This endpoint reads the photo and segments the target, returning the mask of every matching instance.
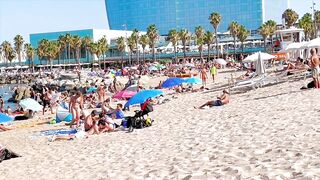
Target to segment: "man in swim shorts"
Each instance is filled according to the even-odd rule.
[[[194,108],[198,109],[202,109],[206,106],[212,107],[215,106],[222,106],[229,103],[229,99],[230,97],[229,92],[226,88],[224,91],[223,89],[223,94],[221,96],[217,97],[217,100],[209,101],[197,108],[197,107]]]

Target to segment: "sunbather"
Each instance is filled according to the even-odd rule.
[[[9,128],[1,124],[0,125],[0,132],[3,131],[13,130],[11,129],[13,128]]]
[[[100,114],[95,110],[93,110],[90,115],[89,114],[86,118],[85,116],[84,127],[85,130],[89,135],[94,134],[99,134],[98,123],[99,117],[96,115]]]
[[[202,109],[207,106],[211,107],[216,106],[221,106],[229,103],[229,97],[230,99],[229,91],[227,90],[223,90],[223,94],[219,97],[217,97],[217,100],[209,101],[197,108],[198,107],[193,107],[197,109]]]

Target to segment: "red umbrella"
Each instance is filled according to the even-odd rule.
[[[113,96],[113,98],[120,99],[128,99],[135,95],[137,93],[135,92],[129,91],[123,90],[125,91],[121,91],[117,93]]]

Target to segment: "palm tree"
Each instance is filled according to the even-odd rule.
[[[143,34],[140,38],[140,43],[142,47],[143,51],[143,59],[145,65],[145,49],[146,47],[149,43],[149,37],[145,34],[144,36]]]
[[[179,31],[179,36],[181,40],[183,45],[184,59],[185,61],[186,55],[186,46],[189,41],[190,41],[191,37],[191,36],[188,30],[186,29],[181,29],[180,33]]]
[[[158,36],[158,31],[156,26],[157,25],[154,24],[150,25],[147,29],[147,34],[149,38],[149,44],[152,49],[153,59],[154,62],[155,60],[155,46],[157,42],[158,38],[159,34]]]
[[[176,64],[178,60],[177,59],[177,44],[180,38],[179,33],[176,29],[171,29],[168,34],[168,39],[172,44],[174,48],[175,58],[175,62]]]
[[[246,27],[242,25],[239,27],[239,31],[237,37],[241,43],[242,52],[244,51],[244,47],[243,44],[246,39],[247,39],[250,34],[250,32],[245,28]]]
[[[236,22],[234,21],[229,25],[228,30],[229,30],[231,35],[233,36],[234,42],[234,59],[236,56],[236,39],[238,35],[239,31],[239,29],[240,25]]]
[[[11,65],[11,61],[14,59],[15,55],[14,49],[13,48],[11,44],[12,43],[7,42],[9,41],[4,41],[1,45],[3,53],[4,58],[6,65],[7,66],[8,66],[8,62],[10,61],[10,65]]]
[[[123,37],[118,37],[120,38],[117,38],[116,42],[117,44],[117,48],[118,50],[121,54],[121,67],[123,70],[123,58],[126,46],[125,42],[125,38]]]
[[[33,66],[32,67],[32,73],[34,70],[34,66],[33,59],[35,55],[35,50],[32,46],[32,45],[28,43],[24,45],[24,49],[26,56],[29,61],[29,67]]]
[[[61,55],[64,51],[65,53],[65,57],[63,57],[63,64],[65,64],[66,54],[67,54],[66,51],[67,46],[66,37],[64,35],[60,35],[58,39],[58,42],[60,47],[60,51],[59,55],[58,64],[60,64]]]
[[[99,59],[100,54],[100,50],[97,43],[92,42],[89,44],[89,48],[88,49],[90,53],[92,56],[91,55],[92,59],[92,64],[94,64],[94,55],[96,55]]]
[[[89,56],[90,58],[89,54],[90,44],[92,43],[92,39],[88,36],[84,36],[86,37],[82,38],[82,46],[84,47],[86,54],[87,61],[89,62]]]
[[[52,41],[50,41],[47,45],[47,47],[45,49],[45,56],[46,56],[48,61],[50,64],[50,69],[52,72],[53,64],[52,62],[54,58],[55,59],[59,56],[60,48],[58,42]]]
[[[65,36],[65,40],[67,45],[68,57],[67,56],[68,62],[69,63],[70,63],[71,55],[71,45],[70,45],[72,41],[72,37],[68,32]]]
[[[46,52],[45,54],[46,50],[47,47],[49,43],[50,42],[46,39],[42,39],[39,44],[37,50],[37,55],[38,55],[40,60],[40,64],[42,64],[42,59],[45,58],[46,58]]]
[[[22,36],[20,35],[16,35],[14,38],[14,48],[18,56],[19,64],[21,67],[21,62],[22,56],[23,46],[24,40]]]
[[[286,9],[282,15],[282,16],[285,20],[286,24],[288,28],[294,25],[299,18],[299,15],[294,10],[290,9]]]
[[[259,28],[259,32],[261,36],[262,36],[264,41],[264,46],[266,52],[267,48],[266,42],[267,38],[270,34],[270,29],[268,25],[264,24]]]
[[[218,35],[217,34],[218,28],[221,22],[222,17],[221,16],[219,13],[215,12],[211,13],[209,17],[210,23],[213,27],[215,31],[215,37],[216,45],[216,49],[217,57],[219,57],[218,39]]]
[[[307,14],[304,14],[302,18],[298,21],[298,24],[300,28],[304,29],[305,39],[306,41],[310,39],[312,32],[313,34],[313,31],[314,27],[313,29],[312,15],[309,13],[305,13]]]
[[[273,20],[269,20],[266,22],[265,23],[268,27],[269,25],[270,35],[271,44],[273,44],[273,38],[272,37],[275,32],[277,29],[277,23]]]
[[[204,43],[205,35],[205,31],[203,27],[199,26],[198,26],[195,28],[196,42],[199,47],[198,50],[199,48],[200,57],[202,63],[203,61],[202,53],[203,51],[203,46],[205,42]]]
[[[109,46],[108,48],[108,43],[106,37],[107,36],[103,36],[98,42],[98,46],[100,50],[101,54],[102,52],[103,58],[104,69],[106,69],[105,57],[106,51],[107,53]]]
[[[82,42],[80,36],[76,35],[74,36],[72,36],[70,43],[70,47],[73,51],[75,56],[74,57],[77,63],[78,63],[79,68],[79,70],[81,66],[80,65],[80,52],[82,44]]]
[[[314,15],[314,23],[316,27],[315,38],[317,37],[319,29],[320,29],[320,11],[316,11]]]
[[[130,36],[127,40],[130,51],[130,55],[131,59],[130,57],[131,61],[132,61],[132,55],[135,49],[136,49],[136,45],[135,40],[133,36]],[[128,62],[130,63],[128,64],[132,64],[132,62]]]
[[[212,32],[208,31],[205,33],[204,42],[207,44],[208,48],[208,61],[210,61],[210,46],[213,42],[214,44],[214,34]]]
[[[139,43],[139,38],[140,40],[139,31],[136,29],[134,29],[131,35],[134,40],[135,41],[137,50],[136,49],[137,61],[139,64],[139,45],[138,47]]]

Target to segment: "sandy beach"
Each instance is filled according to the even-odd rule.
[[[177,95],[178,98],[172,100],[166,104],[155,106],[155,110],[150,115],[155,121],[152,127],[142,129],[129,133],[123,131],[91,136],[86,139],[77,139],[69,141],[48,142],[50,138],[38,135],[41,130],[51,129],[64,127],[63,124],[50,125],[46,124],[33,127],[23,127],[10,131],[0,133],[0,142],[23,157],[3,161],[0,165],[1,179],[148,179],[316,179],[320,178],[320,107],[318,102],[320,94],[316,89],[301,91],[300,87],[304,85],[304,80],[292,82],[287,82],[242,93],[231,94],[231,103],[225,106],[201,110],[192,108],[215,98],[221,91],[211,91]],[[225,81],[224,74],[220,74],[220,81]]]

